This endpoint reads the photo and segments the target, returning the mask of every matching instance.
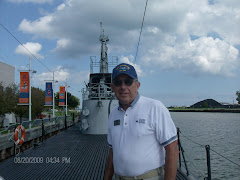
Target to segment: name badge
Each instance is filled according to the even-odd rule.
[[[114,126],[120,125],[120,120],[114,120]]]

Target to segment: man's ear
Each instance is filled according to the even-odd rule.
[[[140,82],[137,82],[137,91],[140,87]]]
[[[112,84],[110,84],[112,90],[114,93],[114,85]]]

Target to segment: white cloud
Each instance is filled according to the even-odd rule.
[[[240,68],[239,61],[239,51],[233,46],[240,45],[240,38],[239,34],[240,24],[240,4],[239,0],[222,1],[215,1],[211,4],[206,1],[178,0],[178,2],[165,0],[161,1],[155,0],[151,0],[148,4],[138,55],[137,63],[149,64],[153,64],[151,72],[161,69],[166,69],[179,70],[191,74],[205,74],[229,76],[236,75],[235,71]],[[109,53],[121,56],[129,60],[130,55],[135,55],[145,3],[134,0],[110,1],[106,4],[96,0],[89,1],[67,0],[64,3],[56,7],[54,11],[35,20],[23,19],[18,28],[23,32],[32,34],[36,37],[52,39],[56,40],[56,47],[50,51],[57,54],[62,58],[68,58],[79,59],[82,55],[99,53],[99,44],[98,37],[100,33],[99,22],[103,22],[105,32],[110,38],[109,45]],[[219,39],[210,37],[213,33],[217,35]],[[188,38],[192,36],[197,36],[196,40]]]
[[[144,74],[142,70],[140,65],[133,63],[132,64],[133,60],[133,56],[129,56],[131,57],[121,57],[120,60],[122,63],[126,63],[131,65],[134,66],[135,69],[137,73],[138,77],[142,77]]]
[[[53,20],[53,17],[50,15],[46,15],[48,16],[44,16],[33,22],[28,21],[27,19],[23,19],[19,26],[19,30],[29,33],[34,34],[37,36],[41,35],[45,35],[47,37],[52,38],[50,37],[55,37],[54,34],[54,30],[51,26],[50,24]]]
[[[41,59],[45,58],[43,56],[38,53],[42,48],[42,45],[38,43],[28,42],[25,45],[24,43],[22,47],[22,45],[18,45],[16,49],[15,48],[15,53],[29,56],[32,56],[32,54],[36,56],[37,58]]]
[[[67,80],[68,85],[78,85],[78,86],[82,85],[84,81],[87,82],[89,77],[89,72],[85,71],[75,72],[71,69],[69,68],[65,68],[62,66],[57,66],[54,70],[54,80],[57,81],[56,86],[64,86],[66,82],[66,78]],[[48,80],[53,80],[53,72],[43,72],[39,74],[38,71],[37,73],[33,75],[33,86],[41,86],[44,90],[45,81]],[[80,89],[79,90],[80,92]]]
[[[57,7],[58,12],[59,11],[63,10],[66,6],[63,2],[62,4]]]
[[[84,81],[87,83],[89,78],[89,71],[81,71],[79,72],[74,72],[70,74],[71,83],[74,84],[79,85],[77,86],[82,85],[83,85]]]
[[[54,1],[52,0],[6,0],[13,3],[34,3],[38,4],[51,3]]]
[[[233,72],[238,68],[240,64],[238,56],[239,54],[238,50],[231,45],[219,39],[215,39],[215,40],[211,37],[204,37],[194,40],[189,39],[185,42],[177,44],[174,46],[168,46],[160,45],[155,48],[151,49],[142,59],[144,63],[150,66],[156,66],[162,69],[180,69],[187,73],[198,74],[208,74],[226,76],[233,76],[234,74]]]
[[[58,83],[64,85],[65,81],[66,83],[66,78],[69,79],[70,75],[69,70],[67,69],[65,69],[61,66],[57,66],[54,71],[54,80],[60,82]],[[36,84],[40,84],[44,85],[45,84],[45,80],[52,80],[53,78],[53,72],[43,72],[39,74],[38,71],[37,73],[33,75],[33,83],[36,82]]]

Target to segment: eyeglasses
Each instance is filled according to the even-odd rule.
[[[128,79],[124,79],[123,81],[118,79],[117,79],[113,81],[114,86],[119,87],[121,86],[124,81],[124,83],[126,86],[131,86],[133,83],[134,79],[132,78],[126,78]]]

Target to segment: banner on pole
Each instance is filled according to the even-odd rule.
[[[52,82],[46,82],[46,86],[45,97],[45,106],[52,106],[53,104],[53,95]]]
[[[20,94],[19,103],[22,104],[28,104],[29,102],[29,72],[20,72]]]
[[[59,106],[65,106],[65,86],[60,86],[59,95]]]

